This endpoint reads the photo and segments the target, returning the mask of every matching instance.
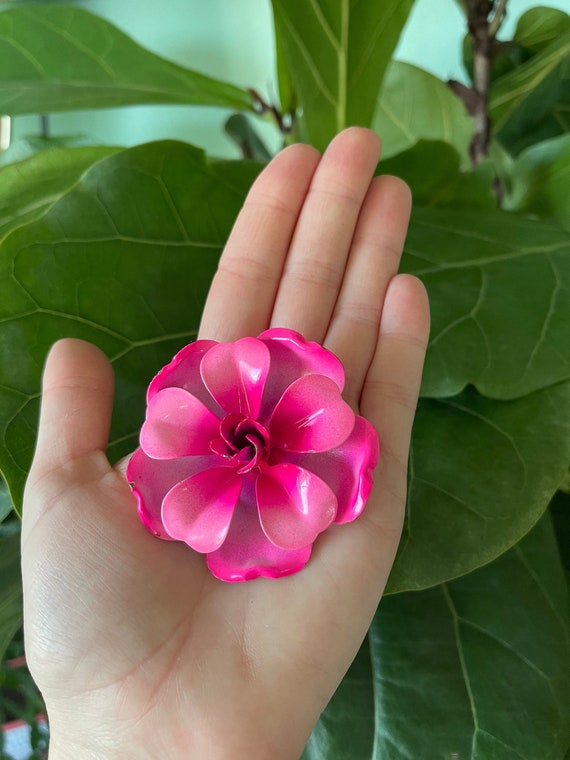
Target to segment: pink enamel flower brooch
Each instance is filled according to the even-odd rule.
[[[333,523],[351,522],[362,512],[372,485],[372,473],[379,457],[378,437],[371,423],[355,414],[341,396],[345,374],[341,363],[333,353],[289,329],[275,328],[228,344],[201,339],[183,348],[153,379],[147,392],[147,415],[140,434],[140,446],[128,461],[127,476],[137,500],[140,518],[149,531],[162,539],[180,541],[205,555],[210,572],[223,581],[245,581],[261,576],[274,578],[294,573],[306,566],[314,540]]]

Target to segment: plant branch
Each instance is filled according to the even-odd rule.
[[[495,10],[494,14],[489,24],[489,33],[494,39],[498,31],[505,15],[506,10],[507,0],[498,0],[497,6]]]
[[[474,119],[474,136],[470,147],[472,160],[475,165],[479,163],[487,156],[490,139],[491,127],[488,111],[489,90],[491,79],[491,66],[496,53],[496,36],[506,12],[507,0],[499,0],[495,3],[491,0],[467,0],[467,15],[469,32],[473,48],[474,63],[473,68],[473,87],[472,112]]]
[[[256,90],[250,87],[249,91],[254,101],[254,111],[259,115],[263,115],[267,113],[271,114],[275,121],[280,132],[284,135],[286,135],[290,133],[292,129],[292,117],[288,114],[283,114],[276,106],[266,102]]]

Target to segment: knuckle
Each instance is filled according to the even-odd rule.
[[[338,305],[336,317],[344,322],[348,322],[358,327],[371,328],[377,331],[380,319],[380,304],[372,304],[355,301],[346,301]]]
[[[417,393],[402,383],[379,380],[368,380],[368,391],[371,398],[386,400],[404,409],[415,412],[417,405]]]
[[[286,275],[295,281],[304,284],[323,286],[328,289],[336,291],[343,273],[338,267],[323,261],[316,261],[313,259],[302,258],[295,261],[291,261],[287,268]]]
[[[253,257],[241,256],[235,256],[224,260],[222,257],[219,264],[216,276],[223,275],[229,275],[238,279],[260,283],[272,282],[275,276],[273,267],[268,263],[259,260]]]

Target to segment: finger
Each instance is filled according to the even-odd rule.
[[[340,526],[338,531],[331,528],[316,545],[311,559],[315,566],[324,565],[326,577],[335,576],[337,583],[352,584],[352,593],[348,585],[346,592],[354,597],[354,577],[358,578],[358,608],[354,613],[361,616],[366,628],[376,607],[391,568],[399,542],[403,522],[406,498],[406,467],[412,424],[420,386],[422,368],[429,331],[429,307],[425,290],[421,282],[411,275],[396,275],[387,287],[376,351],[366,378],[360,405],[361,413],[375,425],[380,439],[380,459],[374,475],[374,485],[363,514],[349,526]],[[337,571],[342,567],[342,577]]]
[[[342,360],[346,373],[345,398],[355,409],[359,401],[363,383],[376,347],[383,302],[388,284],[398,269],[408,224],[411,205],[411,194],[407,185],[396,177],[382,176],[374,179],[366,196],[353,238],[345,275],[324,344]]]
[[[280,276],[298,216],[319,160],[319,153],[311,146],[298,144],[289,147],[276,156],[255,181],[235,224],[222,256],[207,299],[199,331],[199,337],[221,341],[231,341],[247,335],[256,335],[268,327]]]
[[[382,314],[378,344],[371,366],[367,374],[361,400],[361,413],[376,425],[380,441],[380,461],[374,478],[385,497],[375,504],[373,499],[365,514],[374,521],[378,520],[385,530],[389,525],[397,534],[401,526],[405,504],[407,464],[411,433],[419,392],[423,365],[429,334],[429,304],[424,286],[418,279],[409,275],[398,275],[392,279],[388,287]]]
[[[72,460],[78,460],[96,451],[105,451],[108,439],[113,399],[114,383],[112,368],[107,358],[98,348],[81,340],[65,339],[55,344],[48,355],[44,371],[41,409],[37,444],[33,466],[33,477],[37,479],[46,473],[58,469]]]
[[[357,219],[379,157],[380,143],[374,132],[360,128],[351,128],[339,134],[329,145],[315,173],[291,243],[271,320],[272,326],[288,327],[299,331],[308,339],[322,342],[337,297]]]

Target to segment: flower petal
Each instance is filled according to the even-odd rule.
[[[197,551],[203,553],[211,552],[219,548],[225,540],[242,486],[242,478],[230,467],[216,467],[199,473],[175,485],[165,496],[162,508],[162,521],[169,535],[173,538],[183,541]]]
[[[158,459],[165,459],[197,455],[211,454],[210,443],[212,439],[219,436],[219,419],[197,398],[181,388],[165,388],[154,395],[147,406],[147,418],[141,429],[140,445],[148,456]]]
[[[259,340],[266,344],[270,352],[271,360],[270,368],[265,391],[260,419],[266,420],[287,387],[297,379],[308,374],[316,374],[328,377],[335,382],[341,392],[344,388],[345,376],[344,370],[341,362],[335,355],[314,341],[307,341],[297,332],[284,328],[272,328],[265,331],[258,336]]]
[[[162,368],[150,383],[147,393],[147,403],[149,403],[152,397],[161,390],[167,387],[178,387],[182,388],[198,398],[214,412],[218,411],[213,403],[210,395],[205,387],[200,374],[200,363],[203,357],[218,342],[210,340],[198,340],[182,348],[167,365]]]
[[[258,416],[270,362],[270,354],[265,344],[255,338],[247,337],[232,343],[220,343],[209,350],[203,357],[200,368],[203,382],[217,403],[228,413],[240,413],[255,420]]]
[[[323,453],[307,454],[294,454],[276,451],[272,458],[273,462],[292,462],[319,476],[331,489],[336,494],[338,505],[334,523],[345,523],[354,520],[362,513],[371,490],[373,482],[373,472],[379,457],[379,445],[376,430],[365,418],[356,415],[354,428],[349,437],[337,448]]]
[[[174,485],[200,471],[216,465],[217,457],[213,455],[205,457],[190,457],[166,460],[158,460],[149,458],[142,449],[138,448],[127,463],[126,478],[132,485],[133,491],[138,503],[138,513],[141,520],[147,529],[157,537],[167,540],[172,540],[166,532],[161,517],[162,503],[165,495]]]
[[[212,574],[221,580],[228,582],[246,581],[259,577],[275,578],[292,574],[302,569],[308,561],[311,553],[311,544],[298,550],[288,550],[280,548],[271,543],[264,533],[260,525],[253,482],[244,483],[242,495],[235,511],[226,540],[218,550],[207,555],[207,564]]]
[[[270,442],[272,446],[277,446],[285,450],[296,452],[319,452],[335,448],[347,438],[353,429],[355,416],[351,408],[342,398],[337,385],[329,378],[317,375],[307,375],[292,383],[285,391],[274,409],[269,425]]]
[[[298,550],[312,543],[334,520],[337,509],[337,500],[335,495],[326,483],[314,474],[294,464],[284,463],[263,469],[257,480],[256,491],[260,521],[263,531],[272,543],[284,549]]]

